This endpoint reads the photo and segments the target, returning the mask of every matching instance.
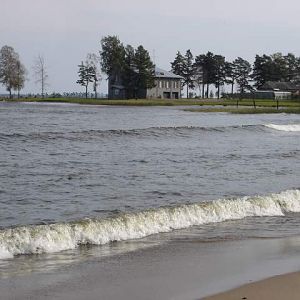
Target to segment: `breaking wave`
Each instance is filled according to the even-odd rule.
[[[42,132],[20,133],[0,133],[0,141],[2,140],[19,139],[23,141],[30,140],[46,141],[51,140],[61,139],[72,140],[89,140],[95,138],[108,138],[124,136],[134,136],[147,137],[152,136],[156,137],[163,136],[178,136],[185,135],[191,132],[224,132],[234,130],[242,130],[246,129],[253,130],[259,129],[264,126],[258,125],[240,125],[238,126],[230,126],[208,127],[187,126],[171,127],[154,127],[134,129],[121,129],[99,130],[72,131],[68,132]]]
[[[68,140],[88,140],[96,138],[110,138],[124,136],[144,137],[177,136],[185,136],[190,133],[194,132],[195,133],[222,133],[230,131],[238,131],[242,130],[253,131],[262,131],[266,128],[282,131],[293,132],[300,132],[300,124],[281,125],[273,124],[266,124],[262,125],[256,124],[258,125],[243,125],[221,126],[212,127],[208,126],[192,126],[158,127],[154,127],[130,129],[119,129],[97,130],[72,131],[66,132],[55,131],[43,132],[17,133],[8,133],[0,132],[0,141],[4,141],[12,139],[19,139],[23,141],[32,140],[45,141],[61,139]]]
[[[283,125],[269,124],[268,124],[264,126],[266,126],[266,127],[277,130],[281,131],[292,132],[299,132],[300,130],[300,124]]]
[[[102,245],[114,241],[119,241],[142,238],[150,235],[203,224],[220,222],[228,220],[234,220],[246,218],[246,217],[281,216],[288,212],[300,212],[300,190],[290,190],[275,194],[264,196],[246,197],[234,199],[225,199],[208,202],[203,202],[172,207],[163,207],[156,209],[130,213],[124,213],[110,218],[98,219],[85,219],[69,223],[60,223],[48,225],[35,225],[4,229],[0,231],[0,258],[4,259],[23,254],[34,254],[56,252],[70,249],[74,249],[81,245]]]

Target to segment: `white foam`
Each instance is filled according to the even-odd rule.
[[[13,258],[13,254],[6,249],[1,247],[0,248],[0,259],[6,259]]]
[[[268,124],[264,126],[266,126],[266,127],[277,130],[281,131],[292,132],[299,132],[300,130],[300,124],[283,125],[269,124]]]
[[[254,216],[282,216],[287,212],[300,212],[300,190],[289,190],[278,194],[272,194],[267,196],[247,197],[236,199],[219,200],[179,206],[173,207],[167,207],[139,212],[122,214],[112,218],[94,220],[90,219],[86,219],[72,223],[65,223],[49,225],[26,226],[10,229],[5,229],[0,231],[0,258],[7,258],[16,255],[56,252],[64,250],[73,249],[80,245],[87,244],[101,245],[114,241],[119,241],[131,239],[136,239],[163,232],[169,232],[175,229],[181,229],[203,224],[221,222],[226,220],[239,219]]]

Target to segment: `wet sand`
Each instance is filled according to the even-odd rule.
[[[165,300],[199,299],[252,282],[273,276],[298,271],[300,267],[300,238],[290,238],[286,239],[269,239],[215,242],[202,242],[194,239],[179,241],[173,241],[157,246],[138,250],[119,255],[101,258],[90,257],[79,263],[61,266],[55,270],[33,273],[1,279],[0,283],[1,299],[57,299],[72,300],[93,299],[152,300]]]
[[[210,297],[206,298],[202,300],[233,300],[238,299],[261,300],[261,299],[268,300],[281,300],[285,299],[292,300],[298,300],[300,297],[300,273],[298,272],[274,277],[254,283],[246,285],[236,289]]]

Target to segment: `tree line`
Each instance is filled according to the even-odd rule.
[[[6,89],[9,93],[9,97],[12,98],[12,92],[16,90],[19,99],[20,96],[20,91],[24,88],[27,78],[28,72],[23,63],[21,62],[19,54],[15,51],[13,47],[5,45],[0,50],[0,83],[5,86]],[[40,55],[35,58],[33,68],[34,75],[36,79],[36,83],[40,85],[41,89],[41,94],[44,98],[45,90],[46,85],[47,87],[48,74],[45,63],[44,57]]]
[[[225,84],[231,86],[231,94],[233,97],[234,91],[234,85],[238,85],[238,91],[242,97],[245,92],[252,92],[255,88],[260,89],[267,81],[300,83],[300,58],[291,53],[284,55],[281,53],[277,53],[270,55],[256,55],[253,65],[245,59],[239,57],[232,61],[226,61],[224,56],[208,52],[205,54],[201,54],[194,57],[191,51],[187,50],[184,56],[178,51],[174,60],[171,64],[172,72],[183,77],[183,84],[186,88],[187,97],[189,97],[189,91],[197,87],[201,92],[201,98],[208,98],[210,95],[210,86],[214,85],[217,90],[217,97],[220,98],[220,90]]]
[[[211,96],[211,85],[217,89],[217,98],[221,96],[222,88],[226,85],[231,86],[231,95],[234,95],[234,88],[236,84],[241,97],[245,93],[261,88],[267,81],[284,82],[300,84],[300,58],[291,53],[284,55],[280,53],[256,55],[253,64],[240,57],[228,62],[224,56],[210,52],[194,56],[190,49],[183,55],[179,50],[171,64],[171,71],[183,77],[183,84],[188,98],[191,90],[198,88],[203,99]],[[95,97],[97,97],[97,88],[102,79],[101,72],[105,73],[113,82],[122,84],[125,90],[127,98],[141,98],[139,91],[154,87],[155,71],[155,66],[151,59],[148,51],[141,45],[136,48],[130,45],[124,45],[117,36],[107,36],[102,38],[100,44],[101,48],[98,55],[89,53],[79,66],[77,83],[85,87],[85,94],[88,98],[88,87],[92,84]],[[0,49],[0,84],[4,85],[12,98],[12,92],[16,91],[19,97],[27,79],[28,72],[14,48],[6,45]],[[48,84],[48,74],[46,64],[43,56],[39,55],[34,61],[33,72],[37,83],[40,87],[43,98]]]
[[[93,54],[93,59],[90,59],[91,55],[89,53],[86,60],[79,65],[78,75],[79,77],[77,83],[85,87],[86,96],[87,98],[89,83],[93,83],[94,90],[96,95],[97,82],[101,76],[100,75],[100,70],[115,84],[122,84],[127,98],[139,98],[144,96],[139,94],[139,91],[149,88],[154,87],[155,69],[154,63],[152,62],[148,51],[141,45],[136,48],[130,45],[124,45],[117,36],[108,36],[101,39],[101,49],[99,52],[99,56]]]

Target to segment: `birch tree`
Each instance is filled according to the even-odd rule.
[[[100,61],[101,61],[100,57],[93,53],[88,53],[87,55],[85,64],[88,69],[89,67],[92,72],[91,72],[93,75],[93,89],[95,96],[96,99],[97,97],[97,88],[100,84],[102,79],[100,69]]]
[[[35,59],[33,67],[34,73],[36,80],[36,84],[40,85],[42,98],[44,98],[45,92],[45,90],[48,85],[48,78],[49,78],[45,62],[44,57],[41,55],[37,55],[39,56]]]

